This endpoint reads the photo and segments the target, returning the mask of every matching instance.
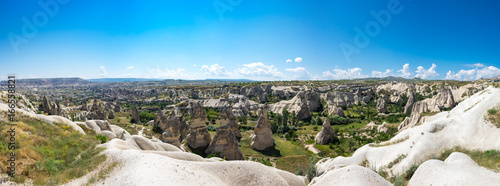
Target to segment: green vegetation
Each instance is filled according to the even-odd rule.
[[[24,162],[17,165],[16,170],[18,174],[13,181],[21,183],[30,178],[35,185],[57,185],[68,182],[72,179],[83,176],[94,168],[106,159],[105,155],[99,155],[103,148],[96,148],[96,145],[100,144],[102,140],[96,139],[95,133],[83,135],[64,125],[58,124],[49,124],[26,117],[21,117],[16,123],[17,141],[15,153],[17,154],[17,162]],[[10,153],[5,135],[0,135],[0,169],[5,173],[7,166],[2,163],[7,162],[8,153]],[[8,129],[4,122],[0,126],[0,130],[2,134],[7,134]]]
[[[139,115],[140,120],[142,124],[145,124],[151,120],[154,120],[156,117],[156,115],[152,113],[146,112],[140,112]]]
[[[479,150],[468,150],[458,146],[451,149],[448,149],[442,152],[437,158],[438,159],[442,161],[449,157],[450,154],[454,152],[461,152],[470,156],[472,160],[473,160],[479,165],[483,167],[485,167],[498,173],[500,173],[500,151],[494,150],[481,151]]]
[[[493,108],[487,111],[487,119],[498,128],[500,128],[500,113],[497,109]]]

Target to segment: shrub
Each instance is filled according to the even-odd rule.
[[[488,112],[488,114],[492,115],[497,113],[497,110],[493,109],[490,109],[486,112]]]
[[[97,140],[98,138],[101,142],[101,144],[108,142],[107,141],[107,137],[103,135],[99,134],[97,134],[96,137]]]
[[[415,164],[413,165],[406,171],[405,178],[406,180],[410,180],[413,175],[418,168],[420,166]]]
[[[208,125],[207,128],[209,131],[217,131],[218,127],[213,125]]]

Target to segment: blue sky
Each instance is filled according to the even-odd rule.
[[[363,1],[357,0],[311,1],[302,0],[290,1],[209,0],[205,1],[143,1],[139,2],[58,0],[22,1],[0,1],[0,78],[5,79],[7,75],[14,74],[21,78],[77,77],[87,78],[115,78],[119,77],[185,79],[204,79],[208,78],[268,80],[344,79],[368,77],[399,76],[407,78],[471,80],[500,75],[500,10],[500,1],[491,0],[467,1],[395,0]]]

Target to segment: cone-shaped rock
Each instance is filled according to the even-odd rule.
[[[108,116],[108,119],[114,119],[115,117],[113,110],[112,112],[111,110]]]
[[[326,118],[323,124],[322,130],[317,134],[315,138],[315,142],[318,144],[322,144],[323,145],[333,142],[335,138],[335,132],[333,128],[331,126],[327,119]]]
[[[269,120],[267,116],[267,103],[262,109],[261,114],[259,118],[255,127],[253,136],[251,141],[251,145],[252,149],[257,150],[264,150],[266,149],[275,146],[274,141]]]
[[[229,106],[222,111],[221,116],[222,121],[221,125],[228,125],[228,126],[232,131],[234,135],[238,140],[239,142],[242,137],[242,136],[238,128],[238,125],[236,121],[236,117],[234,115],[232,111],[232,108],[233,107]]]
[[[187,136],[186,137],[187,142],[190,147],[200,151],[204,152],[208,146],[211,140],[211,137],[206,126],[206,115],[204,110],[200,103],[196,103],[196,104],[193,109],[192,118],[189,126],[190,128]]]
[[[135,105],[132,109],[132,114],[131,112],[132,116],[132,123],[134,123],[141,124],[141,123],[138,110],[137,109]]]
[[[115,106],[113,110],[115,111],[113,112],[121,112],[121,107],[118,101],[115,103]]]
[[[162,141],[168,143],[178,146],[180,146],[180,143],[186,135],[188,126],[187,125],[182,119],[182,115],[179,115],[180,113],[177,108],[176,110],[172,111],[169,116],[168,119],[163,113],[163,111],[159,110],[157,116],[155,120],[155,125],[158,125],[162,132]]]
[[[244,160],[244,156],[239,148],[239,144],[235,136],[230,127],[230,126],[226,125],[222,125],[218,128],[217,132],[212,140],[210,144],[205,152],[207,154],[215,154],[219,153],[221,158],[224,158],[228,160]]]

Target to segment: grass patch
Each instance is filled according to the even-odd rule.
[[[498,128],[500,128],[500,111],[494,108],[487,110],[487,119],[494,125]]]
[[[95,133],[91,134],[83,135],[73,130],[67,129],[63,129],[62,125],[45,123],[34,119],[21,116],[16,124],[16,148],[15,152],[17,156],[16,178],[14,181],[21,183],[30,178],[35,185],[57,185],[65,183],[75,178],[81,177],[91,171],[107,158],[99,153],[105,149],[101,148],[96,148],[96,145],[100,144],[101,140],[95,138]],[[2,162],[6,162],[8,155],[11,151],[6,148],[8,146],[7,142],[8,128],[3,123],[0,127],[0,169],[5,173],[7,167]]]
[[[461,152],[468,155],[469,156],[479,165],[494,171],[498,173],[500,173],[500,151],[496,150],[489,150],[485,151],[475,150],[468,150],[461,147],[453,147],[455,148],[444,150],[441,154],[437,159],[443,161],[447,158],[448,158],[451,153],[456,152]]]

